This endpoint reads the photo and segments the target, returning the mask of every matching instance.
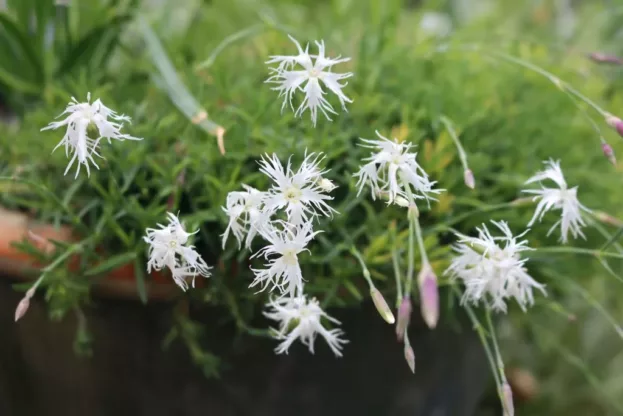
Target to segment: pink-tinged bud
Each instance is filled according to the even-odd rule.
[[[377,310],[381,316],[387,323],[391,324],[395,324],[395,318],[389,306],[380,292],[373,286],[370,291],[371,296],[374,304]]]
[[[602,145],[602,150],[604,154],[612,164],[616,166],[616,158],[614,154],[614,152],[611,146],[605,142],[603,142]]]
[[[511,205],[516,207],[529,205],[533,204],[533,197],[521,197],[523,198],[518,198],[512,201],[511,204]]]
[[[607,124],[614,128],[617,132],[619,135],[623,137],[623,121],[619,118],[615,116],[611,115],[607,115],[609,116],[606,116],[606,120]]]
[[[412,215],[414,218],[418,218],[419,216],[419,210],[416,204],[415,203],[411,203],[408,208],[408,215]]]
[[[409,325],[411,317],[412,309],[412,304],[409,296],[407,294],[402,300],[399,306],[398,311],[398,315],[396,327],[396,333],[398,341],[402,341],[405,333]]]
[[[475,189],[475,179],[473,173],[470,169],[466,169],[464,172],[464,181],[467,187],[471,189]]]
[[[610,54],[606,54],[599,52],[596,52],[589,54],[589,58],[594,61],[600,63],[606,63],[619,65],[623,65],[623,60],[620,58],[616,56]]]
[[[425,264],[418,276],[418,280],[420,292],[420,303],[422,316],[428,327],[432,329],[436,327],[439,316],[439,295],[438,291],[437,278],[429,264]]]
[[[26,313],[29,307],[29,305],[30,297],[26,296],[25,296],[18,304],[15,311],[15,322],[16,322],[23,317]]]
[[[503,402],[504,412],[504,416],[514,416],[514,410],[513,395],[512,390],[509,384],[505,382],[502,387],[502,394],[501,394]]]
[[[406,360],[409,367],[412,372],[415,373],[415,356],[414,352],[412,348],[408,342],[405,342],[404,347],[404,352],[405,360]]]
[[[609,214],[602,211],[595,211],[594,214],[595,216],[599,221],[612,226],[621,227],[623,226],[623,222],[617,218]]]

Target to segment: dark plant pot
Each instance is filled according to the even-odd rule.
[[[43,300],[35,296],[26,316],[18,323],[13,322],[14,307],[22,295],[12,290],[8,281],[0,279],[0,323],[4,337],[0,347],[0,415],[21,416],[194,415],[330,416],[357,415],[472,416],[489,382],[490,373],[478,339],[468,326],[460,332],[443,325],[431,332],[415,315],[410,331],[416,355],[416,374],[412,374],[405,363],[401,345],[396,342],[393,327],[385,323],[369,303],[355,309],[330,311],[341,321],[350,343],[346,345],[343,358],[335,358],[320,338],[316,342],[316,354],[312,355],[301,345],[295,345],[288,355],[276,356],[273,351],[275,340],[237,334],[233,325],[217,325],[224,311],[209,309],[189,312],[192,319],[204,323],[208,330],[207,347],[223,359],[220,379],[207,379],[191,361],[184,345],[177,342],[164,352],[161,342],[171,325],[172,303],[142,304],[131,301],[99,299],[85,312],[94,341],[92,358],[79,358],[72,350],[76,322],[72,315],[58,324],[49,320]]]

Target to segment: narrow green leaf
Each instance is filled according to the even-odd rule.
[[[131,261],[135,259],[137,255],[135,252],[127,252],[112,257],[89,270],[84,274],[87,276],[93,276],[105,273],[124,265]]]
[[[142,263],[138,257],[134,260],[134,272],[136,283],[137,292],[140,300],[144,304],[146,304],[148,299],[147,294],[145,279],[145,267]]]
[[[224,153],[223,136],[225,129],[209,119],[206,110],[201,107],[197,100],[179,78],[173,65],[167,55],[159,39],[144,19],[139,17],[138,22],[147,50],[149,56],[158,71],[158,76],[155,76],[155,80],[158,86],[166,92],[174,105],[193,123],[208,133],[216,136],[221,153]]]
[[[61,62],[56,72],[56,76],[61,76],[71,71],[75,68],[89,63],[101,48],[106,48],[106,41],[110,41],[111,33],[118,33],[123,25],[131,19],[126,15],[116,16],[106,23],[91,30],[69,50]]]
[[[38,84],[43,84],[44,77],[42,64],[40,59],[37,56],[30,41],[26,37],[23,31],[19,28],[15,22],[4,13],[0,13],[0,24],[5,30],[5,35],[7,36],[7,40],[19,46],[21,53],[29,64],[35,75],[35,79],[34,82]]]
[[[363,296],[362,295],[352,282],[353,281],[347,280],[346,279],[343,283],[344,287],[359,301],[363,300]]]

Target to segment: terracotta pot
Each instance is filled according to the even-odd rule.
[[[38,270],[42,265],[38,265],[32,257],[14,247],[14,243],[29,240],[43,250],[52,250],[53,246],[49,239],[65,242],[70,242],[75,240],[74,234],[70,228],[66,226],[55,227],[48,224],[37,223],[25,214],[4,209],[0,207],[0,258],[0,269],[7,275],[20,280],[30,280],[38,275]],[[133,262],[119,267],[109,272],[94,284],[95,293],[116,298],[135,299],[139,298],[137,290]],[[166,273],[154,272],[146,277],[145,283],[147,295],[150,300],[167,300],[179,295],[180,290]],[[75,257],[70,264],[77,264],[79,258]]]

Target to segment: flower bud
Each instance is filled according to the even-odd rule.
[[[600,63],[606,63],[619,65],[623,65],[623,60],[620,58],[616,56],[599,52],[594,52],[590,54],[589,53],[589,58],[594,61]]]
[[[412,372],[415,373],[415,355],[413,350],[408,341],[404,343],[404,352],[405,360],[406,360],[409,367]]]
[[[473,173],[470,169],[466,169],[464,172],[464,181],[467,187],[471,188],[469,189],[474,189],[475,187],[475,181]]]
[[[436,327],[439,316],[439,295],[438,291],[437,278],[429,264],[427,262],[423,267],[418,276],[418,280],[420,292],[420,303],[422,316],[428,327],[432,329]]]
[[[27,294],[18,304],[15,311],[15,322],[16,322],[23,317],[26,313],[29,307],[29,304],[30,298]]]
[[[608,143],[604,142],[602,144],[602,150],[604,154],[612,164],[616,166],[616,158],[614,154],[614,152],[612,148]],[[621,133],[622,135],[623,137],[623,133]]]
[[[387,323],[391,324],[395,324],[395,318],[390,308],[381,293],[373,286],[370,291],[371,296],[374,304],[377,310],[381,316]]]
[[[394,203],[402,207],[409,207],[409,201],[405,198],[401,196],[398,196],[394,199]]]
[[[617,227],[621,227],[623,226],[623,222],[615,217],[609,214],[602,211],[595,211],[594,213],[596,218],[601,222],[610,225]]]
[[[409,295],[405,295],[402,299],[398,309],[398,315],[396,327],[396,333],[398,341],[402,341],[405,333],[409,325],[411,317],[412,309],[412,304]]]
[[[419,211],[416,204],[414,202],[413,204],[409,204],[408,213],[408,215],[413,215],[414,218],[418,218],[419,216]]]
[[[318,182],[318,185],[322,190],[326,192],[330,192],[336,188],[338,187],[332,182],[332,181],[325,178],[321,178]]]
[[[615,116],[609,114],[606,118],[606,122],[617,131],[619,135],[623,137],[623,121],[619,118]]]
[[[514,416],[514,407],[512,390],[510,386],[507,382],[504,382],[501,394],[503,402],[504,412],[504,416]]]
[[[523,197],[519,198],[514,199],[516,200],[511,201],[511,205],[517,207],[522,206],[529,205],[533,203],[533,197]]]

